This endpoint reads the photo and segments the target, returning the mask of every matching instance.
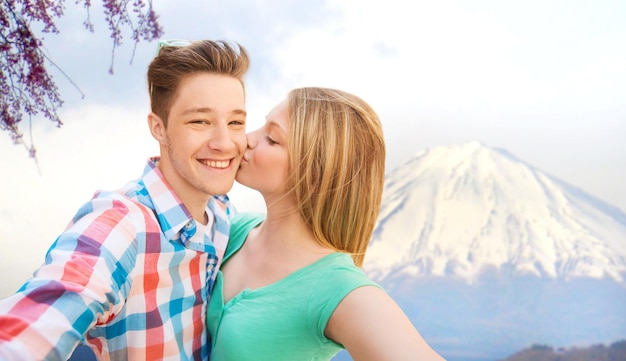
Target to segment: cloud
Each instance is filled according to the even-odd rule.
[[[483,0],[467,2],[451,1],[352,0],[306,1],[275,0],[241,1],[154,0],[153,4],[166,32],[163,38],[222,39],[238,41],[249,50],[252,62],[246,81],[249,130],[261,125],[267,112],[295,86],[331,86],[355,93],[370,103],[381,116],[388,146],[388,169],[395,167],[425,147],[478,140],[493,147],[503,147],[533,165],[626,210],[626,196],[619,181],[626,178],[626,147],[619,136],[626,133],[626,47],[625,3],[619,1],[583,2],[530,0],[520,4]],[[41,174],[22,148],[0,138],[0,167],[4,174],[0,189],[0,235],[6,235],[0,245],[25,256],[17,257],[12,253],[0,254],[0,264],[13,269],[29,268],[29,272],[13,272],[13,279],[26,278],[43,259],[42,255],[76,210],[97,189],[114,189],[139,176],[146,158],[157,153],[156,143],[148,134],[145,118],[149,108],[145,72],[155,52],[155,43],[140,43],[135,50],[129,40],[115,51],[115,75],[108,74],[112,43],[100,12],[91,11],[96,30],[93,34],[81,28],[86,15],[81,6],[68,5],[58,35],[47,34],[45,43],[49,56],[85,94],[85,99],[59,71],[54,74],[66,103],[60,112],[65,125],[57,130],[36,118],[34,130]],[[256,193],[237,185],[232,195],[242,209],[262,210],[262,203]]]

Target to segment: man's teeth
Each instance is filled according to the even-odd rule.
[[[207,166],[215,168],[227,168],[229,164],[229,161],[224,161],[206,160],[198,160],[202,163]]]

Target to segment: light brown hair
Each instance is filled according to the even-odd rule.
[[[361,266],[380,210],[385,170],[385,146],[382,128],[379,118],[371,106],[357,96],[339,90],[323,88],[302,88],[292,90],[288,96],[290,124],[289,129],[289,167],[290,181],[289,188],[295,197],[300,215],[312,230],[321,245],[351,254],[356,266]]]
[[[245,48],[236,42],[232,44],[225,41],[200,40],[192,42],[188,45],[180,46],[173,45],[160,48],[158,55],[153,59],[148,68],[147,77],[152,112],[161,118],[166,126],[170,108],[175,99],[180,82],[189,75],[202,72],[221,74],[239,79],[243,87],[243,79],[249,68],[249,57]]]

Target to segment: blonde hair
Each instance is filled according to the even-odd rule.
[[[326,247],[351,254],[355,264],[361,267],[379,212],[383,187],[385,167],[385,146],[381,124],[377,115],[367,103],[358,97],[339,90],[323,88],[299,88],[291,91],[288,96],[290,124],[289,129],[289,166],[290,182],[288,186],[296,200],[299,213],[314,233],[318,242]]]

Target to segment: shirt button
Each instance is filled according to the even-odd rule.
[[[184,227],[187,229],[191,229],[193,226],[192,222],[188,222]]]

